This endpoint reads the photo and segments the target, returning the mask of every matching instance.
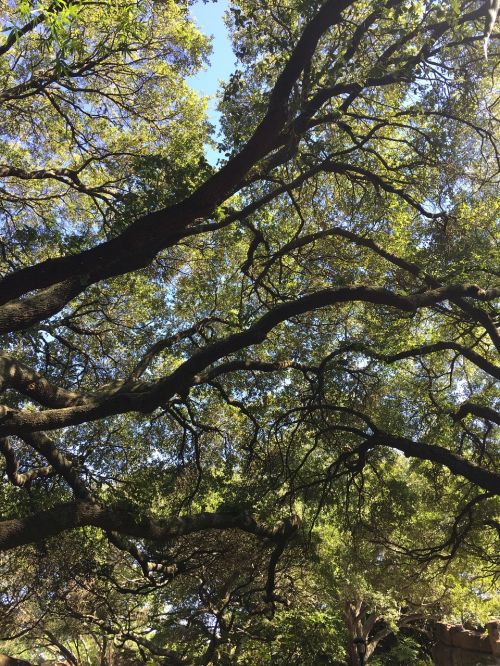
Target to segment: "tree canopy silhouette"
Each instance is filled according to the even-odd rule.
[[[495,113],[496,36],[487,3],[426,0],[328,0],[324,2],[244,0],[231,4],[226,15],[238,66],[220,91],[221,133],[216,137],[206,117],[206,101],[189,88],[189,77],[207,61],[210,49],[184,2],[41,0],[3,7],[4,40],[0,47],[1,180],[0,369],[0,443],[4,472],[1,494],[0,549],[3,553],[1,638],[32,654],[47,645],[73,663],[112,664],[118,646],[151,663],[317,664],[357,658],[346,645],[356,636],[369,640],[369,657],[388,635],[419,620],[488,605],[498,562],[498,380],[500,376],[497,123]],[[215,167],[207,162],[203,148],[211,142],[221,156]],[[487,61],[482,48],[485,31],[491,33]],[[317,637],[297,647],[301,632]],[[449,576],[436,584],[438,570]]]

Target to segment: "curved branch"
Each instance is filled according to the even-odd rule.
[[[265,598],[267,602],[275,603],[276,599],[275,591],[276,579],[276,571],[279,560],[283,553],[289,541],[298,528],[300,523],[299,519],[296,515],[293,519],[283,522],[283,529],[277,538],[275,547],[271,554],[268,566],[267,578],[265,586]]]
[[[480,405],[468,401],[463,403],[452,417],[454,421],[459,421],[466,417],[469,414],[489,421],[500,425],[500,413],[491,408]]]
[[[66,0],[66,2],[62,2],[56,1],[49,6],[47,12],[42,12],[20,28],[13,28],[9,33],[4,43],[0,47],[0,57],[6,53],[18,42],[20,38],[32,31],[46,20],[48,14],[58,13],[71,4],[75,4],[75,0]]]
[[[473,463],[443,447],[414,441],[402,436],[397,436],[378,430],[375,435],[368,438],[368,446],[375,445],[388,446],[399,450],[408,456],[441,464],[446,467],[455,475],[464,477],[475,485],[496,495],[500,495],[500,474],[481,467]]]
[[[448,350],[457,352],[467,359],[482,370],[493,377],[500,379],[500,368],[487,360],[476,352],[465,346],[455,342],[441,341],[438,342],[419,346],[393,354],[382,354],[377,352],[366,345],[353,343],[335,351],[335,356],[350,351],[356,351],[376,359],[389,363],[393,363],[404,359],[422,356]]]
[[[89,282],[84,278],[74,278],[59,282],[36,293],[21,300],[8,302],[0,307],[0,334],[26,329],[44,319],[59,312],[66,304],[84,290]]]
[[[0,422],[0,436],[60,428],[130,411],[150,412],[170,399],[173,395],[186,393],[194,385],[202,381],[201,375],[208,367],[224,357],[246,348],[263,343],[269,333],[281,323],[294,317],[339,303],[362,302],[392,307],[410,313],[458,295],[483,300],[496,297],[497,290],[484,291],[475,285],[452,285],[410,295],[402,295],[387,289],[360,285],[349,285],[336,289],[324,289],[281,304],[270,310],[247,329],[210,344],[194,354],[167,377],[153,384],[130,388],[125,384],[122,388],[102,394],[93,403],[37,412],[20,411],[6,408]]]
[[[43,477],[48,477],[54,475],[54,470],[50,465],[28,471],[24,473],[19,473],[19,463],[16,457],[15,452],[8,439],[9,438],[0,438],[0,451],[3,455],[5,459],[7,476],[13,485],[20,487],[29,486],[33,480]]]
[[[0,353],[0,392],[7,388],[11,388],[47,407],[55,407],[53,408],[65,407],[86,402],[86,397],[81,393],[64,389],[54,385],[39,373],[30,368],[24,363],[6,355]]]
[[[61,452],[50,439],[50,438],[42,432],[35,433],[23,434],[22,439],[31,447],[44,456],[51,465],[53,470],[62,476],[74,492],[75,496],[80,499],[89,499],[90,495],[89,491],[81,480],[70,459]]]
[[[432,213],[426,209],[402,189],[396,187],[389,182],[385,180],[377,174],[361,166],[342,162],[329,161],[324,164],[324,170],[333,173],[338,173],[348,175],[349,173],[358,174],[368,181],[373,184],[376,189],[381,189],[389,193],[397,195],[409,204],[413,208],[422,215],[430,219],[438,219],[444,216],[442,212]]]
[[[213,513],[203,513],[170,518],[161,520],[150,518],[146,516],[137,516],[134,512],[111,506],[102,507],[97,504],[84,501],[56,505],[52,508],[27,517],[0,521],[0,551],[8,550],[19,546],[38,542],[64,532],[86,526],[93,526],[108,532],[116,532],[120,534],[161,543],[186,535],[207,530],[217,530],[238,529],[264,539],[274,539],[287,529],[288,522],[279,522],[273,528],[247,514]]]
[[[356,0],[328,0],[306,26],[291,55],[270,94],[266,113],[246,145],[241,151],[183,202],[141,217],[129,226],[120,236],[78,254],[47,260],[36,265],[16,271],[0,281],[0,305],[32,291],[84,277],[84,281],[74,295],[83,291],[89,285],[104,279],[144,267],[161,251],[176,241],[179,231],[207,215],[236,189],[250,169],[273,148],[276,138],[284,127],[288,116],[288,99],[296,81],[312,57],[320,38],[333,26],[340,22],[343,10],[353,4]],[[44,318],[55,312],[48,307],[38,307],[38,319]],[[36,321],[30,319],[30,323],[16,324],[14,330],[30,325]],[[61,300],[58,310],[67,302]],[[11,329],[0,326],[0,331]]]

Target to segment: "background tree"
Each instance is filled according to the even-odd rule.
[[[0,48],[2,135],[2,278],[0,282],[1,383],[0,444],[5,470],[1,501],[0,548],[4,553],[2,636],[32,656],[46,645],[78,663],[112,663],[125,649],[151,663],[276,663],[278,644],[291,663],[344,658],[350,635],[342,626],[341,607],[360,604],[365,616],[351,621],[351,633],[361,631],[375,644],[377,632],[392,633],[412,610],[451,616],[461,607],[481,619],[481,600],[492,605],[498,547],[498,361],[498,172],[494,86],[495,32],[486,62],[482,50],[485,8],[480,2],[391,1],[258,2],[232,4],[227,19],[239,65],[221,93],[223,159],[215,169],[206,163],[202,150],[209,137],[203,102],[184,83],[208,55],[208,44],[191,23],[186,3],[62,2],[20,3],[4,9],[5,40]],[[456,594],[430,582],[441,570],[455,582]],[[316,640],[299,648],[297,637],[313,628]]]

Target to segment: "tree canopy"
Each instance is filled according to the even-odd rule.
[[[0,493],[0,636],[3,651],[33,661],[39,653],[61,655],[71,664],[358,664],[352,639],[366,639],[369,664],[425,664],[431,621],[445,618],[480,623],[500,612],[498,589],[500,311],[497,83],[498,55],[492,3],[475,0],[234,0],[225,16],[237,60],[235,71],[219,88],[220,132],[207,121],[207,101],[190,87],[188,79],[209,61],[210,41],[191,19],[190,3],[173,0],[24,0],[2,6],[0,180],[0,449],[3,471]],[[210,144],[220,157],[211,165],[204,152]]]

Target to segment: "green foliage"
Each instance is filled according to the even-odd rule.
[[[429,658],[423,658],[421,655],[421,646],[414,640],[407,637],[398,637],[397,643],[386,655],[373,659],[370,663],[374,666],[395,666],[402,664],[409,666],[431,666],[432,662]]]
[[[28,423],[7,433],[18,464],[14,472],[3,447],[0,537],[21,519],[33,530],[51,516],[47,538],[30,539],[1,556],[0,649],[34,659],[40,650],[70,649],[79,665],[110,666],[122,656],[152,663],[285,666],[353,663],[352,639],[362,635],[368,642],[372,666],[425,666],[429,643],[415,639],[440,619],[480,626],[500,612],[498,588],[498,497],[473,479],[475,471],[493,474],[499,446],[490,410],[498,410],[497,310],[489,294],[498,284],[498,178],[494,107],[494,53],[486,63],[477,55],[481,28],[469,2],[414,0],[395,3],[355,1],[323,35],[258,141],[251,138],[268,110],[270,92],[321,2],[244,0],[231,4],[225,18],[239,64],[220,92],[221,154],[238,157],[220,170],[206,163],[204,149],[213,139],[204,100],[189,87],[189,79],[207,60],[211,45],[190,20],[189,2],[41,0],[6,4],[1,10],[4,41],[0,46],[0,225],[1,278],[59,256],[84,263],[87,249],[112,247],[130,263],[93,282],[86,271],[77,275],[81,291],[28,326],[14,327],[2,340],[0,428],[7,428],[12,410]],[[75,485],[61,459],[84,484],[93,500],[86,512],[104,510],[100,524],[78,517],[72,529],[58,531],[58,522],[75,500]],[[48,294],[39,283],[5,307],[37,308]],[[462,297],[430,298],[438,289],[477,284],[484,291]],[[59,417],[45,432],[58,455],[32,443],[46,415]],[[327,301],[333,289],[344,294],[354,287],[374,295]],[[23,384],[9,358],[38,373]],[[415,444],[408,458],[398,441]],[[314,293],[315,307],[298,308]],[[60,265],[49,261],[38,274]],[[215,513],[214,529],[203,524]]]

